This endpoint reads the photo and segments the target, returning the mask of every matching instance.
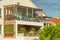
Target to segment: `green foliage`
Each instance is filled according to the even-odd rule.
[[[47,26],[47,25],[43,28],[39,30],[40,40],[59,40],[60,38],[60,23],[55,24],[57,25],[51,25]]]
[[[39,40],[36,38],[32,39],[35,40]]]
[[[4,26],[4,31],[7,32],[13,32],[13,27],[9,26]]]
[[[21,29],[20,27],[20,31],[23,33],[27,32],[26,31],[26,28],[22,27]]]
[[[17,20],[21,20],[20,19],[19,15],[18,17],[16,17]]]
[[[35,33],[36,33],[35,28],[30,29]]]

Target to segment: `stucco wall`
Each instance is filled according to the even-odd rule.
[[[31,0],[22,0],[24,1],[20,0],[1,0],[0,3],[0,7],[2,7],[4,5],[16,4],[17,4],[18,1],[20,4],[21,5],[30,7],[37,8],[37,7],[34,3],[33,4]]]
[[[16,20],[17,25],[18,24],[27,25],[39,26],[44,26],[43,22],[33,22],[27,21],[23,21],[19,20],[21,21]]]

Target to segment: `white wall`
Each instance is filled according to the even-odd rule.
[[[34,3],[33,4],[31,0],[3,0],[1,1],[0,2],[0,7],[2,7],[4,5],[15,4],[17,4],[18,1],[20,4],[21,5],[30,7],[37,8],[37,7]]]
[[[1,15],[0,20],[0,24],[5,24],[3,23],[4,21],[4,8],[2,6],[1,11]]]
[[[17,21],[17,24],[28,25],[38,26],[42,26],[43,27],[44,26],[43,22],[36,22],[24,21],[20,21],[22,20],[18,21],[17,19],[16,23]]]
[[[39,11],[39,15],[37,16],[43,16],[41,15],[45,16],[47,15],[43,12],[45,11]]]

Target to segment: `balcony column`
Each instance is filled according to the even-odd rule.
[[[14,29],[15,35],[13,36],[17,38],[18,28],[18,24],[16,22],[14,25]]]
[[[7,14],[7,9],[5,9],[6,11],[6,16]]]
[[[33,8],[32,10],[32,19],[33,17]]]
[[[9,10],[7,8],[7,15],[9,15]]]
[[[15,16],[17,16],[17,7],[18,6],[14,5],[15,10],[16,12],[15,11]]]
[[[10,14],[12,14],[12,7],[10,10]]]
[[[26,15],[28,18],[28,8],[26,8]]]
[[[7,8],[5,9],[6,11],[6,15],[8,15],[8,13],[9,13]]]
[[[10,12],[12,11],[9,10],[9,14],[12,14]]]

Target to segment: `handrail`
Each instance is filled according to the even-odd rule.
[[[31,34],[27,33],[24,33],[24,36],[38,36],[38,33]]]
[[[49,20],[45,19],[34,18],[23,16],[17,16],[16,19],[19,20],[27,21],[38,22],[49,22],[47,21]]]

